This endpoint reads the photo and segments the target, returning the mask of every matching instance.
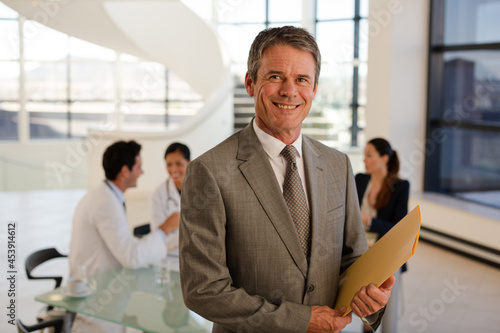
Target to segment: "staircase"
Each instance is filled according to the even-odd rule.
[[[251,119],[255,116],[254,99],[247,94],[244,84],[237,84],[234,89],[234,97],[233,101],[234,105],[234,130],[235,132],[240,130],[250,123]]]

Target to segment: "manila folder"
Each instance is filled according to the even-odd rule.
[[[350,304],[354,296],[362,287],[372,283],[378,287],[400,268],[415,252],[419,237],[421,221],[420,211],[420,207],[417,206],[393,227],[365,253],[360,257],[341,275],[337,300],[335,307],[337,309],[346,305],[346,311],[343,315],[347,315],[351,310]]]

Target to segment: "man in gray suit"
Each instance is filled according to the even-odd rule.
[[[181,202],[180,251],[181,284],[185,303],[191,309],[214,323],[213,332],[338,332],[351,322],[351,314],[341,317],[345,309],[334,309],[340,274],[368,249],[360,216],[354,180],[349,161],[346,155],[301,134],[302,122],[308,114],[317,89],[321,58],[314,38],[305,30],[293,26],[263,30],[252,43],[245,82],[247,93],[255,99],[255,118],[248,126],[189,164],[185,177]],[[372,284],[361,289],[351,303],[352,310],[373,328],[378,326],[394,280],[391,276],[379,289]],[[301,204],[291,204],[286,194],[291,186],[295,197],[302,198]],[[290,182],[291,172],[296,174],[294,183]],[[291,148],[291,155],[282,155]],[[298,216],[306,216],[300,222]]]

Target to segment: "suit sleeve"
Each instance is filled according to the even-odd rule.
[[[403,181],[398,184],[396,189],[393,194],[394,198],[394,206],[390,215],[390,220],[377,217],[372,219],[370,231],[378,233],[380,237],[384,235],[398,222],[404,217],[405,217],[408,212],[409,186],[409,181]]]
[[[188,165],[183,185],[181,209],[180,238],[180,263],[181,285],[186,306],[200,315],[233,331],[244,332],[248,331],[269,332],[306,332],[311,315],[311,306],[284,301],[280,304],[274,304],[259,295],[250,295],[242,288],[237,288],[233,285],[231,275],[226,263],[226,219],[223,187],[219,186],[211,171],[201,162],[195,160]]]
[[[368,249],[366,238],[361,218],[357,195],[356,185],[351,165],[346,155],[347,170],[346,175],[347,182],[346,183],[346,200],[345,198],[346,206],[346,220],[344,228],[344,241],[342,257],[341,269],[340,273],[342,273]]]

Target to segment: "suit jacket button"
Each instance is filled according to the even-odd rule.
[[[308,288],[309,289],[306,291],[311,292],[314,290],[314,287],[315,289],[314,285],[311,284]]]

